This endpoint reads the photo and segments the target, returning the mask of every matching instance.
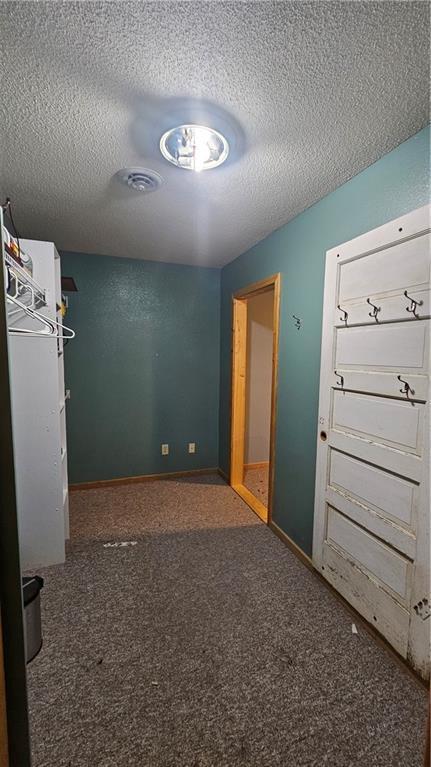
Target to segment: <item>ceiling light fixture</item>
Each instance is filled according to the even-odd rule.
[[[220,165],[227,159],[229,152],[229,145],[225,137],[217,131],[201,125],[187,124],[172,129],[163,134],[160,140],[160,149],[164,158],[178,167],[198,172],[214,168]]]

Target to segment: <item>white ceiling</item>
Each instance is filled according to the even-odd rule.
[[[428,51],[429,3],[420,2],[214,2],[0,2],[2,92],[0,102],[2,167],[0,177],[0,192],[13,198],[17,226],[26,237],[54,240],[59,249],[210,266],[222,266],[423,127],[428,119]],[[166,128],[191,118],[221,128],[233,145],[232,157],[223,167],[197,174],[178,169],[163,160],[158,149],[159,136]],[[154,194],[140,195],[122,187],[112,176],[124,166],[145,166],[160,172],[166,183]]]

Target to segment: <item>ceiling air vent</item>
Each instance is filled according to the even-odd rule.
[[[131,189],[137,192],[144,193],[148,193],[156,191],[163,184],[163,178],[156,172],[150,169],[144,168],[126,168],[121,170],[117,174],[118,178]]]

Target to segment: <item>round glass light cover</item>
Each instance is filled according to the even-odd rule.
[[[229,144],[223,135],[213,129],[200,125],[186,124],[172,129],[163,134],[160,141],[160,149],[162,154],[168,161],[181,168],[197,172],[217,167],[225,161],[229,153]]]

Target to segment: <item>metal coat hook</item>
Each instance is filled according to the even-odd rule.
[[[421,306],[423,305],[423,301],[422,300],[418,301],[408,295],[407,290],[404,290],[404,295],[411,303],[409,307],[406,307],[406,311],[412,313],[417,319],[418,317],[418,313],[417,315],[416,310],[417,306]]]
[[[341,321],[346,323],[347,325],[348,316],[348,312],[343,309],[342,309],[340,305],[337,305],[337,308],[342,312],[344,316],[341,316],[340,319]]]
[[[398,375],[397,378],[400,382],[404,384],[403,388],[399,389],[400,393],[404,394],[408,397],[410,393],[413,397],[415,393],[415,392],[410,386],[408,382],[401,378],[401,375]]]
[[[339,387],[344,388],[344,377],[335,370],[334,373],[334,374],[341,380],[336,382]]]
[[[295,321],[295,326],[298,331],[302,326],[302,319],[301,319],[294,315],[292,315],[292,316]]]
[[[381,311],[381,307],[378,307],[371,302],[370,298],[367,298],[366,300],[368,304],[372,307],[373,311],[369,312],[369,316],[373,318],[377,321],[378,321],[377,314]]]

